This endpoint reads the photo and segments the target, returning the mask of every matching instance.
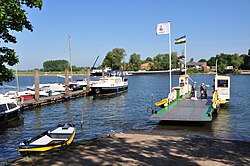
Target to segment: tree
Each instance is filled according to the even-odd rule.
[[[48,60],[50,61],[46,61],[43,63],[43,67],[45,72],[58,71],[65,71],[66,68],[70,69],[69,68],[69,62],[66,60]]]
[[[189,62],[194,62],[194,58],[191,58]]]
[[[12,31],[20,32],[26,29],[33,32],[33,28],[30,22],[27,18],[26,15],[26,11],[21,7],[26,6],[30,8],[39,8],[41,11],[42,4],[42,0],[0,0],[0,38],[0,42],[9,43],[17,43],[16,38],[11,32]],[[14,77],[12,71],[6,67],[6,65],[11,66],[13,66],[19,62],[18,57],[15,52],[14,49],[11,49],[7,47],[1,46],[0,49],[0,84],[3,82],[7,82],[11,81]]]
[[[237,54],[233,54],[233,56],[232,54],[230,58],[231,58],[230,62],[231,60],[231,65],[233,66],[235,70],[238,70],[240,66],[244,63],[243,58],[241,57]]]
[[[138,54],[135,53],[131,55],[129,61],[129,65],[131,69],[132,70],[136,71],[140,70],[141,60],[141,56],[142,55]]]
[[[197,62],[207,62],[207,60],[205,59],[201,59]]]
[[[125,50],[121,48],[116,48],[112,50],[113,51],[108,52],[102,64],[103,68],[104,66],[108,66],[112,68],[112,70],[115,70],[120,69],[122,65],[122,61],[126,55]]]
[[[146,62],[153,62],[153,59],[151,57],[147,57],[145,61]]]
[[[243,58],[243,63],[240,67],[241,69],[246,70],[250,70],[250,55],[246,55],[242,54],[244,55],[239,56]]]
[[[154,65],[152,66],[154,70],[168,70],[169,68],[169,54],[160,54],[156,55],[153,59],[153,61]],[[173,68],[177,68],[178,66],[179,60],[177,56],[177,53],[176,52],[172,52],[171,57],[171,67]]]
[[[210,66],[216,66],[216,57],[212,57],[207,61],[207,65]]]

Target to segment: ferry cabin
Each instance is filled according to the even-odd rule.
[[[229,102],[230,100],[230,77],[228,76],[220,76],[216,75],[214,80],[215,82],[214,89],[216,93],[217,91],[218,96],[219,104],[225,104]]]

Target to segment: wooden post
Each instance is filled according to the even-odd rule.
[[[105,73],[104,68],[102,68],[102,76],[104,79]]]
[[[39,72],[38,74],[39,70],[40,69],[35,68],[37,69],[34,69],[34,73],[35,85],[35,101],[39,101]]]
[[[69,96],[69,77],[68,68],[66,68],[65,71],[65,95],[68,96]]]
[[[87,69],[87,92],[89,92],[90,88],[90,69]]]

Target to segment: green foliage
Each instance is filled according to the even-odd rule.
[[[102,64],[102,66],[108,66],[112,68],[114,70],[116,70],[121,69],[122,63],[122,61],[126,55],[125,50],[121,48],[116,48],[112,50],[113,51],[108,52]]]
[[[212,57],[207,61],[207,65],[210,66],[216,66],[216,57]]]
[[[131,55],[129,61],[129,68],[127,69],[131,70],[136,71],[140,70],[140,66],[142,63],[141,59],[141,55],[139,54],[134,53],[134,54]]]
[[[168,70],[169,68],[169,54],[160,54],[156,55],[153,59],[153,64],[155,65],[152,65],[153,69],[151,70]],[[177,53],[175,52],[174,51],[171,55],[171,68],[177,68],[178,66],[179,60],[177,56]]]
[[[194,62],[194,58],[191,58],[189,62]]]
[[[151,57],[147,57],[145,61],[146,62],[153,62],[153,59]]]
[[[0,21],[1,19],[0,28],[0,42],[9,43],[17,43],[16,38],[11,32],[12,31],[20,32],[26,29],[33,32],[33,28],[30,22],[27,18],[26,15],[26,11],[21,7],[26,6],[30,8],[37,8],[41,9],[42,5],[42,0],[0,0]],[[14,50],[7,47],[0,47],[0,82],[8,82],[12,80],[13,79],[13,75],[12,71],[5,66],[6,64],[10,66],[13,66],[18,63],[18,55],[17,57]]]
[[[208,71],[205,71],[200,69],[192,68],[188,68],[187,71],[188,74],[192,74],[201,73],[208,73]]]
[[[233,66],[233,72],[236,73],[237,73],[239,68],[244,64],[244,57],[237,54],[226,54],[222,53],[218,55],[215,56],[217,57],[211,57],[208,61],[208,65],[211,66],[215,66],[216,64],[216,60],[219,60],[217,61],[218,69],[218,73],[219,73],[223,74],[228,72],[227,70],[226,72],[226,67],[229,66]]]
[[[50,60],[43,63],[43,68],[45,72],[58,71],[65,71],[66,68],[70,69],[69,68],[69,62],[65,60]]]
[[[201,59],[197,62],[207,62],[207,60],[205,59]]]
[[[246,70],[250,70],[250,55],[243,55],[245,54],[241,55],[241,57],[242,57],[244,62],[243,63],[240,67],[241,69]]]

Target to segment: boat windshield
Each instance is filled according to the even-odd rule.
[[[7,109],[6,104],[1,104],[0,107],[0,113],[6,111]]]
[[[8,108],[11,109],[16,108],[16,104],[14,103],[8,103]]]

